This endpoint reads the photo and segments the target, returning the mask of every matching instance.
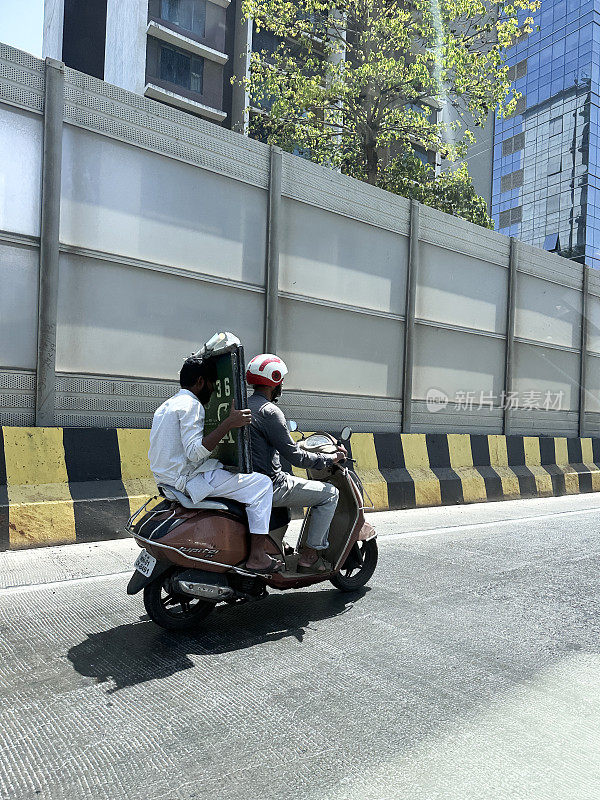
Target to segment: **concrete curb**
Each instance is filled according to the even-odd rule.
[[[132,429],[63,428],[0,428],[0,551],[77,542],[86,542],[125,537],[124,526],[129,514],[157,492],[147,460],[149,430]],[[357,433],[351,440],[351,455],[357,459],[356,469],[377,511],[533,497],[555,496],[600,491],[600,438],[533,437],[468,434],[429,434]]]

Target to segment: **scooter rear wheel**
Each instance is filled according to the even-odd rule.
[[[144,606],[150,618],[158,625],[168,630],[179,631],[190,630],[198,627],[201,623],[214,609],[216,603],[178,593],[172,591],[170,575],[166,574],[144,587],[143,598]]]
[[[367,541],[360,541],[355,544],[349,554],[340,571],[330,579],[332,584],[341,591],[348,592],[354,591],[364,586],[371,578],[376,568],[378,557],[377,540],[374,538]]]

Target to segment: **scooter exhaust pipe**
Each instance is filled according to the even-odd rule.
[[[210,573],[198,570],[189,570],[175,577],[175,581],[180,591],[186,594],[207,600],[217,602],[233,597],[235,593],[224,576],[217,573]]]
[[[183,593],[208,600],[217,601],[224,600],[233,596],[235,592],[229,587],[225,587],[191,581],[179,580],[178,583],[180,589]]]

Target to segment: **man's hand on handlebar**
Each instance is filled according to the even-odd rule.
[[[338,445],[338,451],[334,457],[333,463],[339,463],[347,459],[347,449],[342,445]]]

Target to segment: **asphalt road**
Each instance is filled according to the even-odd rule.
[[[140,597],[125,596],[129,566],[138,549],[128,541],[0,554],[0,798],[11,800],[185,800],[192,798],[295,800],[489,800],[510,799],[597,800],[600,796],[600,494],[372,515],[380,534],[380,564],[368,590],[357,596],[343,595],[327,583],[302,591],[274,593],[260,603],[216,611],[196,636],[169,635],[144,618]]]

